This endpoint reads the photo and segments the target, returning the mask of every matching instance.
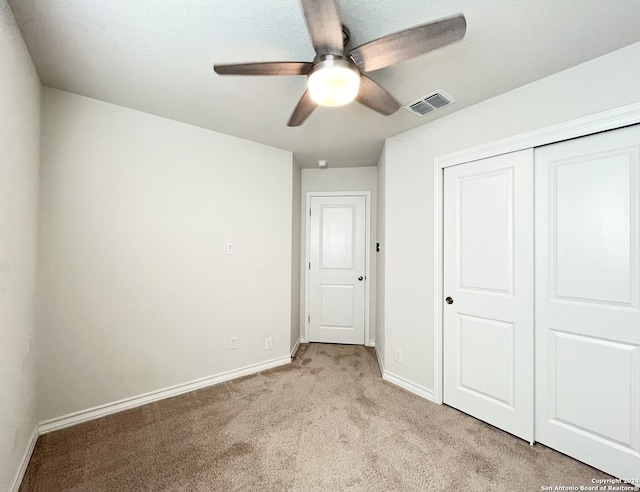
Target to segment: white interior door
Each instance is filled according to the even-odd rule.
[[[638,197],[639,179],[640,125],[538,148],[536,155],[536,440],[620,478],[640,478],[640,287]]]
[[[444,295],[453,301],[444,305],[444,402],[467,413],[528,441],[533,441],[533,227],[533,151],[531,149],[446,168],[444,174]]]
[[[365,322],[365,288],[368,283],[366,277],[366,229],[365,196],[332,196],[330,197],[311,197],[310,204],[311,208],[309,240],[309,299],[308,330],[310,342],[318,342],[352,344],[364,344]]]

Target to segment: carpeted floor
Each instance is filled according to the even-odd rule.
[[[303,491],[321,490],[396,491],[433,490],[540,491],[542,486],[592,486],[591,478],[603,478],[607,475],[541,445],[533,446],[449,407],[435,405],[381,380],[374,350],[360,346],[313,344],[300,347],[297,358],[289,365],[95,420],[40,437],[20,491],[141,491],[280,490]]]

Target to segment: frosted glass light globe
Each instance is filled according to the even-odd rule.
[[[357,69],[348,62],[342,59],[330,59],[318,63],[308,78],[308,88],[311,99],[318,104],[324,106],[341,106],[347,104],[355,99],[358,93],[360,82],[360,75]]]

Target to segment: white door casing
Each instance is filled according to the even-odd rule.
[[[453,304],[444,304],[444,402],[467,413],[533,443],[533,151],[528,149],[444,169],[444,297],[452,298]]]
[[[314,342],[357,344],[364,344],[367,324],[368,275],[367,248],[367,196],[363,194],[320,196],[310,194],[307,201],[309,213],[307,217],[308,224],[307,271],[307,341]]]
[[[640,334],[639,189],[640,125],[537,148],[536,151],[536,440],[620,478],[640,479]]]

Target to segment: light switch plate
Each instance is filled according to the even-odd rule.
[[[235,255],[235,245],[233,242],[229,242],[227,245],[227,255]]]

